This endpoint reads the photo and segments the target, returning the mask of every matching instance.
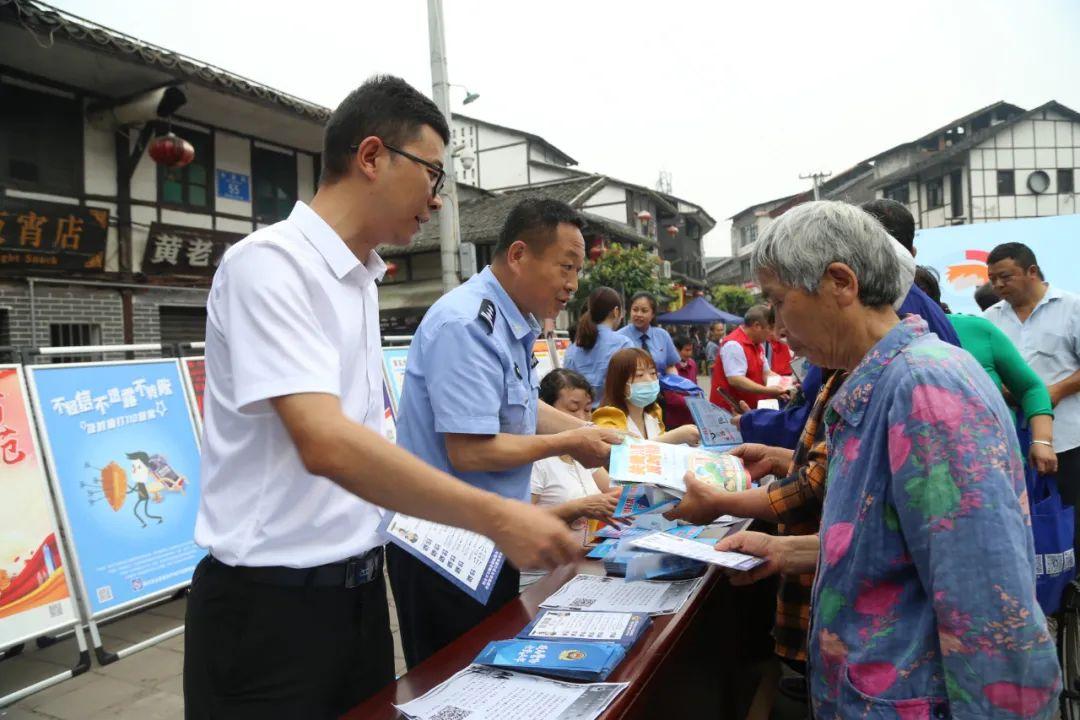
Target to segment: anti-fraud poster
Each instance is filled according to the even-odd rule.
[[[199,451],[177,360],[31,366],[29,377],[53,479],[71,535],[74,554],[92,616],[97,616],[186,585],[204,552],[194,544],[193,533],[199,502]]]
[[[58,540],[58,534],[50,502],[43,461],[36,443],[20,372],[16,366],[0,366],[0,649],[75,624],[76,616]]]

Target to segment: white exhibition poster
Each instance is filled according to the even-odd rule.
[[[765,563],[762,558],[736,552],[715,550],[712,545],[695,540],[691,540],[665,533],[654,533],[641,537],[628,540],[633,547],[692,559],[730,569],[746,571]]]
[[[637,581],[627,582],[624,578],[579,574],[540,604],[541,608],[619,612],[636,612],[659,615],[676,613],[701,584],[702,578],[678,581]]]
[[[505,560],[503,555],[490,539],[470,531],[425,520],[398,513],[386,512],[379,529],[385,537],[438,572],[479,602],[486,604]]]
[[[419,698],[395,707],[407,717],[416,720],[527,720],[592,720],[600,715],[616,696],[627,687],[628,683],[574,683],[477,665],[470,665]]]

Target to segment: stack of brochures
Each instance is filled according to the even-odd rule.
[[[627,650],[622,644],[610,642],[584,641],[538,641],[516,639],[490,642],[473,662],[480,664],[505,669],[532,673],[562,679],[589,682],[603,681],[625,657]]]

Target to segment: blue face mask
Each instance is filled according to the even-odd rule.
[[[632,383],[630,387],[630,392],[628,397],[628,401],[635,406],[640,408],[644,408],[655,402],[659,394],[660,388],[659,380],[652,381]]]

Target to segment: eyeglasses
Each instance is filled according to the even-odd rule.
[[[446,171],[441,167],[399,148],[383,143],[383,146],[390,151],[413,161],[421,165],[429,171],[429,176],[431,179],[431,189],[432,197],[438,196],[445,182],[446,176]],[[359,144],[355,144],[348,147],[351,153],[357,152],[359,148]]]

